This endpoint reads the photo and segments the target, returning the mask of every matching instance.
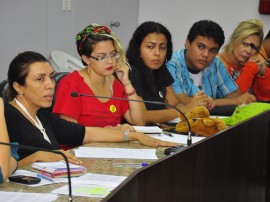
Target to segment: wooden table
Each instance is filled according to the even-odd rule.
[[[125,167],[113,167],[111,163],[140,163],[145,162],[150,164],[156,160],[143,160],[121,159],[95,159],[85,158],[80,160],[84,161],[83,162],[83,166],[85,166],[89,173],[106,174],[111,175],[128,176],[139,168]],[[3,191],[20,192],[43,193],[48,193],[54,190],[67,184],[68,183],[63,183],[53,184],[36,187],[32,187],[25,185],[18,184],[10,182],[0,184],[0,190]],[[143,146],[137,142],[130,142],[128,143],[91,143],[83,146],[94,147],[105,147],[128,148],[134,148],[141,149],[145,148],[149,149],[150,147]],[[74,201],[100,201],[103,200],[99,198],[81,197],[73,196]],[[68,198],[68,195],[62,195],[55,201],[60,202],[66,202]],[[165,148],[157,148],[157,153],[158,158],[164,157],[163,152]],[[29,170],[30,166],[28,166],[23,169]]]

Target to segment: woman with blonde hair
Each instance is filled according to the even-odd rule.
[[[116,35],[107,27],[95,24],[91,24],[77,34],[76,38],[77,50],[82,60],[82,62],[86,67],[79,71],[75,71],[68,75],[60,81],[56,91],[56,101],[53,110],[54,113],[59,114],[61,118],[86,126],[90,126],[107,127],[116,126],[121,123],[123,117],[129,124],[136,125],[145,125],[143,114],[143,103],[129,101],[117,100],[112,98],[118,98],[141,99],[137,96],[135,88],[132,85],[128,76],[129,68],[124,51]],[[78,92],[84,94],[92,95],[93,97],[70,97],[71,92]],[[113,99],[103,98],[95,98],[94,96],[105,96]],[[133,128],[128,125],[123,126]]]
[[[263,39],[263,28],[264,26],[262,21],[258,19],[253,19],[240,22],[233,32],[228,42],[224,47],[222,52],[219,55],[219,57],[224,64],[230,74],[235,81],[242,93],[251,92],[254,82],[257,82],[259,86],[263,80],[263,76],[265,73],[267,67],[265,61],[258,59],[258,54],[255,48],[260,49]]]

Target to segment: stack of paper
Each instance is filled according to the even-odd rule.
[[[59,162],[36,162],[32,164],[31,170],[35,172],[39,173],[45,176],[53,178],[66,177],[67,177],[68,173],[66,165],[66,163],[61,161]],[[86,173],[87,171],[88,170],[84,167],[69,163],[70,171],[70,175],[73,176],[80,176]]]
[[[119,148],[114,148],[102,147],[104,148],[98,147],[79,147],[78,149],[74,150],[76,157],[83,158],[107,158],[126,159],[158,159],[156,155],[156,149],[139,149]]]
[[[157,126],[132,126],[135,128],[136,132],[149,133],[149,134],[152,133],[161,133],[162,131],[162,129]]]

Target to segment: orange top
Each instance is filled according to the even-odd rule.
[[[262,77],[258,76],[254,82],[252,89],[254,94],[257,98],[258,100],[263,101],[270,101],[270,69],[269,67],[266,71],[265,76]],[[267,55],[265,50],[263,46],[262,47],[260,51],[265,57],[266,59],[267,57]],[[259,57],[261,60],[265,60],[260,54]]]
[[[229,73],[232,77],[238,86],[242,93],[244,93],[248,92],[251,88],[254,81],[257,76],[258,70],[257,64],[251,61],[249,61],[242,67],[236,66],[228,62],[230,61],[226,60],[225,56],[222,52],[220,55],[219,53],[219,58],[220,58],[224,65],[227,69]]]

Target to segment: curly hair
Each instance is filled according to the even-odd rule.
[[[220,49],[224,43],[225,39],[224,32],[220,25],[210,20],[201,20],[199,21],[194,23],[190,29],[188,34],[187,37],[187,38],[191,44],[194,40],[195,40],[197,36],[201,36],[206,37],[210,39],[213,39],[219,46]]]

